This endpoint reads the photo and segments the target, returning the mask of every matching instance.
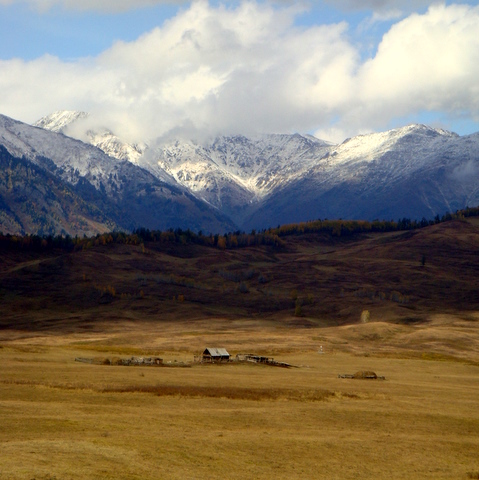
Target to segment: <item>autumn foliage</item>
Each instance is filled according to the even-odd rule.
[[[141,228],[130,233],[120,232],[109,232],[90,237],[55,236],[23,235],[3,235],[0,231],[0,249],[5,250],[47,251],[52,250],[74,251],[112,244],[138,245],[142,252],[146,254],[145,243],[150,242],[164,244],[196,244],[224,250],[264,245],[280,248],[285,245],[281,238],[286,236],[319,233],[339,237],[363,233],[396,231],[417,229],[456,219],[479,216],[479,207],[469,208],[453,213],[448,213],[442,217],[436,216],[432,221],[424,218],[420,221],[404,218],[397,221],[377,220],[373,221],[351,220],[317,220],[288,224],[249,233],[239,231],[222,234],[204,234],[200,231],[196,233],[190,230],[172,229],[165,231],[152,230]]]

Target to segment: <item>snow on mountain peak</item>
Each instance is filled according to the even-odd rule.
[[[254,226],[325,217],[386,218],[411,214],[422,216],[477,204],[479,196],[477,182],[479,133],[463,137],[448,131],[419,124],[413,124],[383,132],[360,135],[335,145],[308,135],[269,134],[222,136],[202,142],[176,140],[166,143],[160,139],[139,145],[126,143],[106,128],[94,129],[95,120],[83,112],[62,111],[39,120],[34,128],[0,115],[0,142],[19,157],[25,156],[40,165],[43,157],[49,158],[56,164],[55,175],[74,186],[82,177],[100,192],[106,191],[111,197],[120,196],[125,182],[141,186],[141,195],[149,196],[151,191],[146,185],[153,181],[153,176],[167,184],[166,192],[186,192],[214,207],[238,226]],[[67,137],[75,131],[89,146]],[[128,160],[142,168],[138,170],[129,163],[117,160]]]
[[[88,113],[80,111],[70,111],[65,110],[61,111],[57,111],[47,116],[43,117],[32,125],[38,127],[48,130],[59,133],[64,133],[68,126],[69,126],[78,120],[87,118],[89,115]]]
[[[370,171],[375,170],[381,180],[395,182],[422,169],[443,164],[466,148],[473,149],[476,144],[473,138],[464,143],[458,142],[459,136],[454,133],[420,124],[413,124],[383,132],[360,135],[346,140],[340,145],[331,144],[310,135],[291,134],[260,134],[248,137],[241,135],[217,137],[204,142],[173,140],[168,143],[158,140],[140,144],[127,144],[106,129],[94,130],[87,127],[92,124],[84,112],[57,112],[39,121],[36,125],[47,129],[69,133],[75,131],[83,136],[87,142],[101,149],[110,156],[136,164],[170,185],[180,185],[196,196],[232,218],[239,224],[244,220],[249,208],[257,208],[269,198],[277,198],[277,192],[282,192],[306,179],[318,185],[339,185],[348,181],[352,185],[367,179]]]
[[[237,189],[247,192],[254,200],[263,197],[273,189],[292,180],[312,166],[316,159],[330,149],[330,144],[310,136],[279,134],[266,134],[251,137],[239,136],[221,136],[203,145],[196,144],[192,142],[182,143],[176,142],[158,147],[155,158],[159,166],[173,175],[178,182],[193,190],[213,204],[220,207],[225,195],[224,188],[231,189],[234,182]]]
[[[106,128],[99,129],[90,127],[90,122],[86,121],[91,117],[88,113],[79,111],[65,111],[55,112],[35,122],[34,126],[55,132],[64,134],[83,141],[99,148],[108,155],[121,161],[127,160],[134,164],[138,165],[139,159],[146,149],[146,143],[136,144],[131,144],[124,142]]]
[[[456,133],[448,131],[444,129],[439,128],[435,128],[422,124],[411,124],[391,130],[389,131],[399,136],[403,136],[411,134],[423,135],[432,137],[436,136],[453,137],[457,138],[458,136]]]
[[[366,161],[372,160],[393,150],[402,152],[407,155],[413,152],[412,146],[417,156],[418,149],[427,148],[427,149],[434,148],[435,143],[442,144],[458,137],[457,134],[441,129],[437,129],[421,124],[411,124],[406,126],[378,133],[364,134],[346,140],[335,149],[332,156],[336,156],[337,160],[341,159],[344,161],[355,161],[359,159]]]

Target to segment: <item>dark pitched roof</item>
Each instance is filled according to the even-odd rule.
[[[207,347],[203,353],[204,354],[209,354],[213,357],[222,357],[227,356],[229,357],[230,355],[225,348],[217,348]]]

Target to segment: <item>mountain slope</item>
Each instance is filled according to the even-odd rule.
[[[87,112],[75,111],[57,111],[35,122],[34,126],[48,130],[58,133],[62,133],[68,136],[69,134],[69,129],[76,123],[80,120],[87,119],[89,115]]]
[[[158,165],[173,176],[176,180],[199,196],[241,222],[241,212],[260,202],[273,191],[301,176],[315,164],[317,157],[329,151],[330,145],[312,137],[297,135],[265,135],[249,138],[243,136],[227,137],[220,137],[204,145],[199,145],[191,142],[170,144],[156,150],[154,157]]]
[[[317,163],[305,176],[277,191],[255,210],[245,222],[248,227],[297,221],[317,218],[386,219],[396,219],[400,217],[429,218],[472,205],[479,205],[479,134],[462,137],[442,130],[437,130],[421,125],[412,125],[380,134],[365,135],[348,140],[334,149]]]
[[[143,143],[139,144],[131,144],[123,141],[108,129],[104,128],[94,130],[90,128],[90,117],[87,112],[69,111],[58,111],[42,118],[33,124],[34,126],[81,140],[100,149],[109,156],[118,160],[127,160],[136,165],[139,165],[139,159],[148,148],[147,144]],[[167,175],[163,172],[158,172],[157,178],[168,183],[175,184],[175,180]]]
[[[8,152],[4,146],[0,145],[0,232],[5,233],[17,234],[36,233],[42,235],[66,234],[75,235],[93,235],[99,232],[113,231],[119,226],[113,221],[93,203],[87,201],[75,192],[75,188],[67,184],[48,171],[48,169],[32,163],[24,158],[15,158]]]
[[[0,143],[13,157],[25,159],[67,185],[87,203],[95,205],[108,218],[110,223],[127,230],[139,227],[144,227],[153,229],[182,228],[201,229],[214,232],[234,229],[235,225],[219,212],[197,199],[180,186],[172,186],[156,178],[151,174],[127,161],[119,161],[107,155],[97,148],[61,134],[30,126],[0,115]],[[28,191],[23,194],[28,198]]]
[[[156,141],[145,141],[140,149],[125,143],[110,133],[106,134],[87,132],[89,140],[116,158],[127,158],[169,184],[183,187],[200,199],[215,207],[244,229],[256,228],[317,218],[331,218],[396,219],[400,217],[429,218],[479,203],[477,178],[479,171],[478,159],[479,145],[478,135],[462,137],[450,132],[421,125],[411,125],[386,132],[356,136],[336,146],[310,136],[292,135],[265,135],[248,138],[243,136],[219,137],[203,144],[187,141],[156,145]],[[81,131],[82,113],[64,112],[39,121],[45,128]],[[114,137],[111,143],[102,139]]]
[[[262,135],[251,138],[240,136],[229,137],[223,136],[202,144],[191,141],[177,141],[155,146],[156,141],[146,141],[140,145],[133,145],[123,142],[111,132],[96,132],[86,129],[87,123],[82,126],[86,114],[78,112],[57,112],[38,121],[35,125],[54,131],[78,134],[87,138],[90,143],[100,148],[107,154],[120,159],[126,159],[144,168],[160,179],[168,183],[182,185],[197,197],[227,214],[235,223],[240,224],[244,216],[248,214],[251,207],[261,201],[272,192],[306,173],[315,163],[318,158],[330,151],[333,145],[310,136],[292,135]]]

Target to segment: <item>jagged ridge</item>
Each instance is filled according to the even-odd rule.
[[[61,182],[84,202],[95,206],[100,212],[106,223],[127,230],[139,227],[162,229],[173,227],[202,229],[208,231],[215,231],[235,228],[233,224],[223,215],[197,199],[179,185],[174,186],[160,180],[145,170],[127,161],[120,161],[107,155],[100,149],[64,135],[28,125],[0,115],[0,143],[12,157],[29,163]],[[39,227],[20,222],[17,230],[11,231],[13,223],[9,222],[10,227],[0,226],[4,233],[37,233]],[[16,183],[12,188],[16,188],[21,197],[28,199],[31,194],[22,178],[18,177]],[[55,231],[59,234],[61,230],[71,234],[83,233],[65,220]],[[8,205],[4,205],[3,210],[7,210]],[[99,232],[105,229],[97,228]]]
[[[273,224],[317,218],[396,218],[404,216],[431,218],[437,214],[479,203],[478,187],[471,173],[479,173],[478,160],[478,135],[459,137],[457,134],[423,125],[410,125],[385,132],[356,136],[336,146],[310,136],[294,135],[260,135],[249,138],[242,136],[220,137],[202,144],[190,141],[176,141],[156,146],[156,139],[143,141],[141,149],[135,149],[108,132],[115,139],[111,143],[103,140],[105,133],[89,132],[89,141],[103,149],[109,155],[129,160],[141,166],[170,185],[180,185],[196,196],[229,216],[233,222],[244,228],[259,228]],[[82,121],[82,116],[69,113],[63,116],[59,113],[38,123],[57,129],[55,121],[65,129],[66,118],[74,125]]]

